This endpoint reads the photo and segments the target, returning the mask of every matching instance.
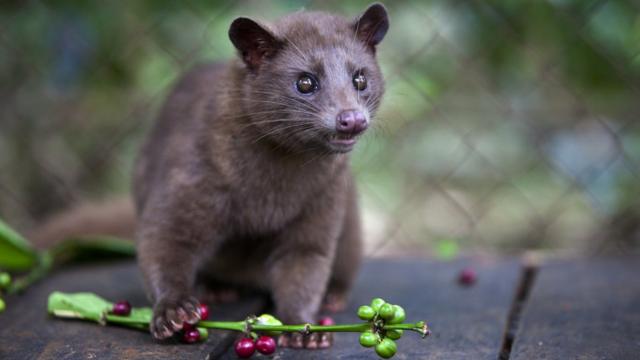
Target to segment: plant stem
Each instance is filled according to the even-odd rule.
[[[81,238],[65,240],[47,251],[39,252],[37,262],[25,276],[15,279],[7,289],[7,294],[12,294],[21,292],[48,274],[54,266],[66,263],[73,259],[84,250],[89,251],[103,252],[105,254],[132,256],[136,254],[132,244],[127,241],[108,237],[96,237],[96,239],[90,241],[82,240]]]
[[[367,323],[362,323],[360,324],[354,324],[334,325],[326,326],[306,324],[296,325],[281,325],[277,326],[263,325],[251,325],[252,330],[261,331],[270,331],[303,332],[362,332],[371,329],[371,324]]]
[[[18,293],[22,291],[48,274],[52,267],[53,263],[53,257],[48,251],[39,256],[38,264],[27,274],[23,277],[15,279],[11,284],[7,290],[7,294],[13,294]]]
[[[424,337],[428,336],[431,333],[426,323],[421,321],[417,323],[413,324],[406,323],[402,324],[385,325],[383,329],[390,330],[406,330],[418,332]]]
[[[372,325],[366,321],[366,323],[354,324],[334,325],[326,326],[306,324],[292,325],[269,325],[253,324],[250,328],[255,331],[273,331],[296,332],[353,332],[360,333],[371,329]],[[206,328],[241,331],[245,331],[245,322],[226,322],[204,321],[199,321],[197,326]],[[385,329],[393,329],[415,331],[425,335],[426,327],[422,322],[413,324],[411,323],[388,325],[384,326]]]
[[[212,329],[240,331],[241,332],[245,330],[245,321],[231,322],[209,321],[201,321],[196,324],[196,326],[206,328]]]
[[[368,322],[362,323],[324,326],[308,324],[288,325],[274,325],[250,324],[250,330],[255,331],[274,331],[311,333],[316,332],[351,332],[360,333],[372,329],[372,324]],[[243,332],[248,329],[246,321],[229,322],[217,321],[201,321],[196,324],[197,327],[222,330],[229,330]],[[418,332],[424,336],[429,335],[429,330],[424,322],[408,323],[388,325],[383,326],[385,330],[405,330]],[[105,319],[109,322],[127,325],[147,325],[148,322],[117,315],[106,314]]]

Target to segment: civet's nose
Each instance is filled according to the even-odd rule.
[[[365,116],[362,112],[355,110],[346,110],[337,115],[336,122],[336,130],[340,133],[352,135],[356,135],[361,133],[366,130],[368,126],[368,122]]]

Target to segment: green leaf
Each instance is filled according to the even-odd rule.
[[[0,221],[0,268],[7,270],[23,271],[31,268],[37,264],[38,256],[37,252],[31,247],[27,240],[1,220]]]
[[[54,257],[56,263],[61,263],[69,261],[89,261],[97,259],[114,258],[131,257],[135,256],[135,247],[132,241],[125,240],[113,237],[105,236],[91,236],[93,237],[73,238],[64,241],[54,247],[51,251]]]
[[[48,303],[48,312],[54,316],[66,318],[74,318],[92,320],[100,323],[104,323],[106,314],[112,309],[113,304],[92,293],[82,293],[68,294],[60,292],[54,292],[49,296]]]
[[[108,322],[143,330],[147,330],[153,314],[152,309],[148,307],[133,308],[131,312],[128,316],[121,316],[110,314],[110,312],[113,307],[112,303],[92,293],[77,293],[71,294],[59,292],[54,292],[49,296],[48,303],[48,312],[57,317],[90,320],[103,324]]]

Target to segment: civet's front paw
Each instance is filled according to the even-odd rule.
[[[183,328],[184,323],[195,324],[200,320],[201,316],[199,308],[199,301],[193,297],[183,297],[176,299],[162,299],[158,301],[154,307],[153,319],[150,324],[150,330],[154,338],[161,340],[169,338],[175,333]]]

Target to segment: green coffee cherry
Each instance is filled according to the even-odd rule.
[[[370,320],[374,317],[376,312],[372,307],[365,305],[359,307],[358,312],[358,317],[363,320]]]
[[[0,273],[0,289],[6,289],[11,283],[11,278],[9,274],[5,272],[1,272],[3,273]]]
[[[3,312],[5,310],[6,306],[4,301],[1,297],[0,300],[0,312]]]
[[[377,312],[378,312],[381,306],[387,302],[381,298],[374,298],[371,303],[371,307]]]
[[[281,321],[277,319],[277,318],[270,314],[265,313],[265,314],[260,315],[257,319],[257,321],[261,323],[271,325],[282,325]]]
[[[394,317],[395,311],[394,306],[388,303],[384,303],[386,304],[381,305],[379,309],[379,314],[382,318],[386,320],[390,320]]]
[[[394,310],[394,314],[392,318],[389,322],[391,324],[399,324],[405,321],[406,315],[404,310],[401,306],[395,305],[393,305]]]
[[[359,341],[362,346],[367,347],[372,347],[379,343],[379,337],[375,334],[369,330],[364,332],[360,335]]]
[[[196,328],[200,335],[200,341],[204,341],[207,340],[209,333],[207,329],[206,328],[198,327]]]
[[[386,359],[390,358],[394,356],[397,350],[397,347],[394,341],[388,338],[384,338],[381,342],[376,345],[375,350],[377,354],[381,357]]]
[[[256,319],[256,323],[262,325],[277,325],[275,326],[283,325],[282,322],[273,316],[269,314],[262,314]],[[273,336],[278,335],[282,332],[278,331],[265,331],[264,333]]]
[[[403,330],[397,329],[390,329],[392,330],[388,330],[385,332],[385,336],[393,340],[397,340],[401,338],[403,334]]]

